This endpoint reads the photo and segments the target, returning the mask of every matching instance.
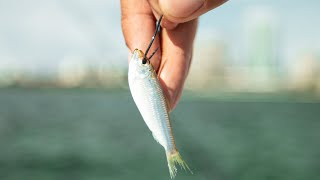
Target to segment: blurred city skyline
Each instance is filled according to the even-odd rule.
[[[312,88],[320,89],[320,81],[318,72],[320,65],[319,59],[320,53],[320,24],[318,20],[320,1],[312,0],[307,3],[298,1],[254,0],[240,0],[238,1],[230,1],[208,13],[201,16],[195,44],[193,63],[187,86],[203,88],[204,85],[219,86],[223,87],[227,84],[235,89],[247,89],[251,87],[263,90],[269,90],[276,86],[287,86],[290,82],[292,86],[302,86],[307,89]],[[14,1],[0,1],[0,19],[1,23],[0,34],[0,83],[2,87],[14,84],[32,84],[29,79],[36,79],[41,85],[53,83],[61,86],[72,87],[81,85],[84,81],[88,81],[85,86],[94,86],[98,84],[109,87],[111,81],[122,81],[113,84],[123,84],[126,74],[128,51],[125,45],[121,29],[120,1],[105,1],[97,0],[87,1],[37,0],[32,2],[12,0]]]

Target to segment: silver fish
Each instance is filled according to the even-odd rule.
[[[181,157],[176,147],[172,131],[169,114],[167,102],[155,71],[149,60],[155,52],[152,54],[150,58],[146,58],[146,54],[144,54],[141,50],[135,49],[132,54],[132,56],[129,64],[128,77],[129,85],[131,93],[135,103],[139,110],[146,124],[152,133],[154,138],[165,150],[169,169],[170,177],[174,178],[177,172],[176,164],[179,164],[182,168],[187,169],[192,173],[189,167]],[[156,32],[146,52],[147,53],[153,41],[160,26],[160,19],[158,22]]]

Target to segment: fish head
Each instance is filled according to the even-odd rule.
[[[149,61],[147,61],[144,65],[143,62],[144,54],[141,50],[137,49],[135,49],[132,54],[129,66],[129,76],[132,76],[136,78],[144,78],[149,77],[151,76],[153,72],[153,68]]]

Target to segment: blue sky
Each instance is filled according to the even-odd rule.
[[[126,65],[127,51],[123,40],[120,23],[120,9],[118,0],[70,0],[66,1],[62,0],[9,0],[11,1],[0,0],[0,61],[14,61],[24,65],[25,67],[37,65],[40,66],[53,66],[62,61],[69,58],[80,59],[92,62],[106,61],[112,65],[121,66]],[[202,16],[200,20],[199,29],[197,37],[197,42],[209,36],[215,36],[226,42],[232,54],[231,56],[236,58],[244,56],[243,42],[245,41],[244,36],[245,13],[253,7],[266,7],[273,12],[279,28],[279,40],[281,57],[287,60],[289,60],[305,52],[320,53],[320,38],[319,34],[320,30],[319,12],[320,0],[298,1],[280,0],[231,0],[224,5]]]

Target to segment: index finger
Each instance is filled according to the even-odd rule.
[[[122,29],[126,44],[130,51],[131,52],[137,48],[143,51],[146,50],[155,30],[155,26],[156,20],[153,14],[149,4],[147,0],[121,0],[121,19]],[[157,72],[160,62],[160,52],[157,52],[153,57],[151,63]],[[154,50],[161,45],[158,38],[154,42],[153,47],[152,45],[150,52],[156,51]]]

